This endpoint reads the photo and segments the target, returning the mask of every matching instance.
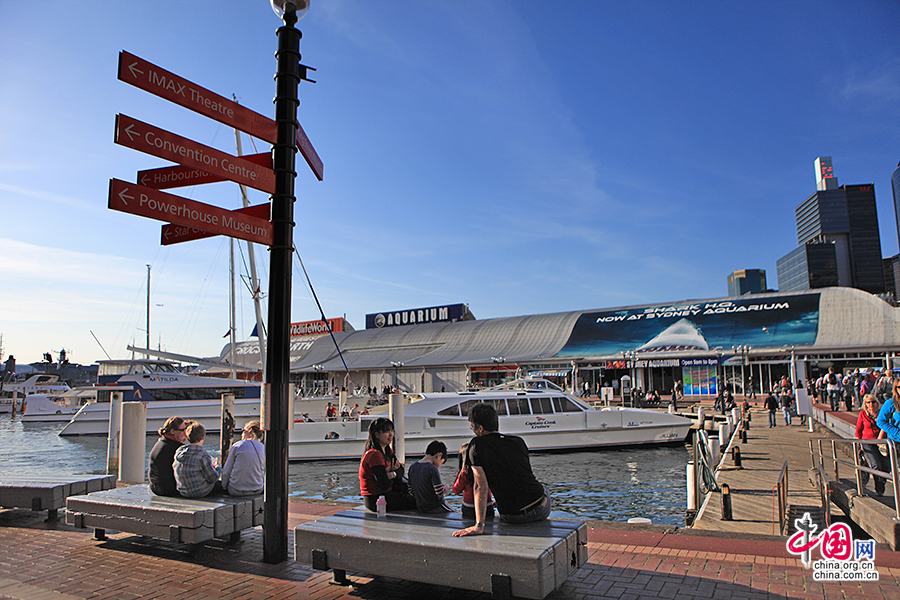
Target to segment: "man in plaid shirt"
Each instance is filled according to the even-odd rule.
[[[178,492],[184,497],[194,498],[225,493],[224,489],[219,479],[219,472],[217,466],[212,458],[202,446],[205,439],[205,428],[198,422],[192,421],[188,424],[186,432],[189,443],[182,446],[175,453],[174,469]]]

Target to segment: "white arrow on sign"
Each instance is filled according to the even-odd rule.
[[[128,188],[124,188],[118,194],[123,203],[123,204],[128,205],[127,201],[126,203],[126,198],[130,200],[134,200],[134,197],[126,194],[128,190]]]
[[[126,134],[128,134],[129,138],[133,141],[135,138],[135,136],[140,137],[140,134],[135,131],[132,131],[134,126],[133,124],[129,124],[129,126],[124,130]]]
[[[137,74],[141,74],[142,76],[143,72],[139,69],[137,69],[137,62],[131,63],[128,67],[134,77],[137,77],[136,73]]]

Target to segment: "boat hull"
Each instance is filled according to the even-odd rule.
[[[219,432],[221,425],[221,401],[210,401],[159,401],[147,402],[147,434],[156,434],[169,417],[179,416],[186,420],[199,421],[210,432]],[[60,436],[107,435],[109,430],[110,402],[94,402],[83,406],[60,432]],[[241,427],[247,420],[258,420],[260,413],[260,399],[235,400],[233,413],[236,427]]]
[[[653,411],[635,409],[618,411],[596,411],[602,418],[598,418],[593,414],[565,416],[559,414],[552,419],[529,417],[500,417],[500,432],[522,437],[531,451],[542,452],[582,450],[600,448],[617,448],[627,446],[669,444],[683,442],[690,430],[691,422],[683,418]],[[296,423],[289,436],[289,461],[343,459],[359,459],[363,453],[367,435],[366,420],[317,423]],[[456,453],[462,444],[469,442],[473,437],[467,418],[431,418],[414,417],[404,419],[404,454],[408,456],[422,456],[431,440],[439,440],[445,443],[451,452]]]

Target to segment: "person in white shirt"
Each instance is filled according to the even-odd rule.
[[[243,427],[241,440],[230,449],[222,474],[221,481],[228,494],[234,496],[245,496],[263,493],[265,478],[265,448],[263,444],[265,433],[261,428],[259,421],[250,421]]]

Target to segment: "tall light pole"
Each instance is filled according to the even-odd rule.
[[[290,317],[293,234],[293,216],[298,98],[298,86],[301,79],[300,64],[300,40],[303,34],[293,26],[308,12],[309,0],[271,0],[272,8],[285,22],[277,31],[275,118],[278,127],[277,142],[273,147],[273,165],[276,181],[275,193],[271,197],[271,221],[274,227],[270,258],[269,302],[268,309],[269,336],[267,344],[266,375],[268,389],[266,463],[264,507],[263,561],[274,564],[283,562],[288,558],[287,491],[289,409]]]

